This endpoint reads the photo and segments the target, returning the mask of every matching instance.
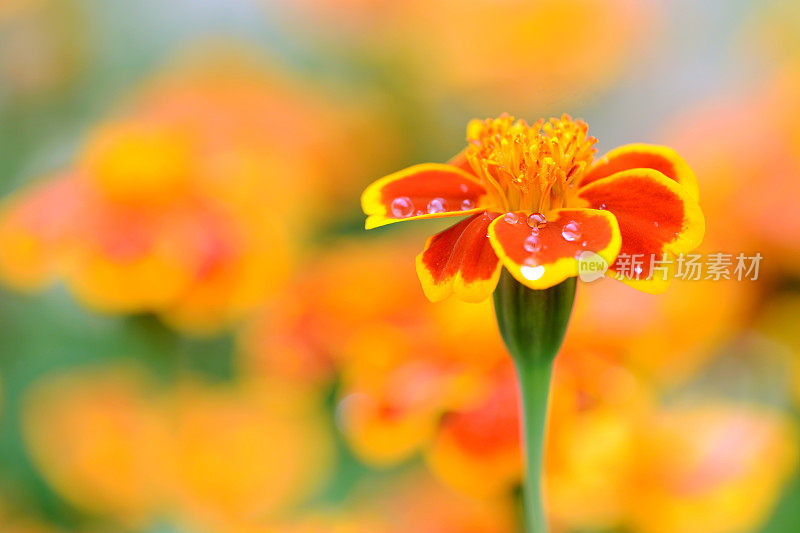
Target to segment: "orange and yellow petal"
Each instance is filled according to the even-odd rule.
[[[669,147],[642,143],[637,143],[620,146],[612,150],[596,161],[581,181],[581,186],[585,186],[598,180],[626,170],[645,168],[656,170],[686,188],[690,196],[696,200],[699,196],[699,190],[696,176],[688,164],[676,151]]]
[[[424,251],[417,256],[416,262],[418,274],[426,296],[433,302],[440,301],[454,294],[461,299],[470,302],[478,302],[490,297],[498,282],[501,268],[500,263],[487,237],[488,227],[498,215],[484,212],[470,217],[439,233],[428,239]]]
[[[402,220],[447,217],[476,213],[484,209],[487,204],[487,192],[478,179],[454,165],[429,163],[416,165],[380,179],[368,186],[362,195],[361,200],[363,211],[368,215],[365,228],[370,229]]]
[[[643,292],[658,293],[665,291],[671,277],[655,270],[660,266],[670,268],[670,259],[675,255],[691,251],[701,243],[705,229],[705,220],[697,201],[686,188],[656,170],[641,168],[621,172],[594,182],[582,188],[579,195],[592,208],[608,210],[617,218],[622,238],[622,244],[617,261],[609,268],[618,274],[620,280]],[[659,265],[663,258],[667,260]]]
[[[492,246],[506,268],[521,283],[533,289],[546,289],[578,274],[578,256],[584,252],[593,252],[610,264],[615,258],[621,246],[620,232],[615,216],[606,210],[580,209],[557,209],[547,213],[547,223],[532,228],[526,212],[509,213],[494,220],[489,227],[489,235]]]

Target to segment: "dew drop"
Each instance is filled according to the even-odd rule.
[[[466,199],[462,201],[461,208],[463,210],[468,210],[473,209],[475,205],[473,201],[469,199]]]
[[[540,239],[536,235],[532,234],[533,235],[528,236],[524,242],[523,246],[526,251],[532,253],[540,251],[542,247]]]
[[[581,231],[578,223],[574,221],[571,221],[564,225],[562,232],[562,237],[567,241],[572,242],[578,239],[581,235]]]
[[[513,212],[509,212],[505,214],[504,218],[505,222],[512,225],[517,223],[519,219],[518,215]]]
[[[605,203],[602,203],[597,209],[601,210],[605,210],[607,207]]]
[[[393,200],[391,206],[391,210],[393,215],[398,218],[405,218],[409,216],[413,213],[414,206],[409,197],[398,197]]]
[[[463,193],[467,193],[468,189],[467,185],[465,184],[461,184],[460,187],[461,192]]]
[[[528,224],[531,228],[537,228],[542,225],[546,224],[547,220],[545,215],[537,212],[530,215],[527,220]]]
[[[528,280],[533,281],[540,279],[544,274],[545,270],[544,266],[540,265],[536,266],[527,266],[523,265],[520,270],[523,277]]]
[[[427,213],[431,214],[444,212],[446,210],[445,205],[445,200],[442,198],[434,198],[427,204]]]
[[[653,224],[653,226],[657,228],[658,226],[659,228],[659,223],[658,221],[654,221]]]

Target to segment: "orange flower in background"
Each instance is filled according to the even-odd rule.
[[[130,368],[76,371],[44,379],[29,389],[23,411],[24,435],[33,459],[50,485],[70,503],[93,514],[111,516],[120,523],[130,527],[143,527],[156,511],[164,497],[163,487],[159,483],[167,465],[165,461],[166,427],[158,409],[147,397],[148,388],[140,374]]]
[[[333,44],[357,46],[361,54],[368,50],[370,57],[377,56],[382,63],[399,64],[398,72],[415,87],[424,88],[424,93],[414,96],[428,100],[435,98],[452,103],[454,98],[481,107],[499,102],[524,108],[551,105],[555,102],[595,95],[614,82],[623,71],[642,58],[652,44],[659,6],[655,2],[636,0],[611,0],[599,4],[590,0],[505,0],[501,2],[486,0],[406,0],[402,2],[387,0],[300,0],[289,4],[268,2],[273,12],[281,10],[289,13],[288,22],[302,31],[305,39],[311,34],[329,48]],[[565,37],[563,21],[569,21],[569,36]],[[557,41],[558,53],[550,51]]]
[[[513,368],[510,362],[486,377],[488,392],[474,405],[458,410],[453,410],[444,414],[426,456],[427,462],[433,472],[450,486],[465,494],[482,499],[487,499],[508,496],[521,483],[522,469],[519,430],[519,401]]]
[[[625,66],[633,64],[645,54],[655,28],[659,6],[652,2],[637,0],[612,0],[601,4],[585,0],[506,0],[501,3],[484,0],[436,0],[403,2],[399,19],[406,23],[400,29],[401,38],[406,37],[406,46],[418,57],[423,76],[422,86],[434,90],[439,89],[442,98],[451,99],[453,94],[464,95],[474,102],[501,102],[518,106],[546,105],[596,94],[618,79]],[[569,21],[569,36],[564,35],[564,21]],[[554,43],[558,43],[558,52],[551,50]],[[613,27],[607,23],[614,19]]]
[[[247,374],[267,381],[279,376],[296,388],[309,383],[325,387],[338,379],[337,423],[355,455],[370,466],[393,466],[420,455],[431,473],[448,487],[478,502],[508,501],[522,480],[519,438],[519,408],[513,370],[492,324],[489,305],[466,305],[453,298],[435,306],[426,305],[410,265],[401,260],[410,247],[407,239],[399,242],[338,244],[335,251],[309,259],[309,270],[298,272],[296,281],[250,325],[242,338],[242,367]],[[647,478],[652,462],[653,429],[672,416],[673,408],[660,405],[665,392],[675,397],[675,390],[661,388],[673,379],[658,380],[658,366],[633,365],[623,341],[627,333],[606,331],[602,339],[592,339],[601,332],[579,322],[602,318],[601,307],[576,316],[574,337],[556,361],[546,456],[546,490],[552,526],[566,531],[602,525],[612,528],[639,523],[640,505],[655,506],[668,515],[678,512],[681,492],[662,477]],[[723,479],[704,469],[693,474],[706,482],[704,499],[690,512],[713,516],[725,498],[746,498],[752,481],[772,497],[741,503],[736,515],[744,520],[764,519],[776,501],[775,496],[793,469],[786,452],[795,442],[790,423],[772,410],[714,400],[696,402],[698,412],[705,411],[709,402],[722,406],[719,425],[735,424],[738,418],[749,420],[754,408],[764,412],[765,426],[752,428],[765,439],[753,448],[745,441],[739,451],[728,456],[731,478]],[[683,439],[689,452],[675,459],[686,472],[694,468],[689,460],[707,446],[703,433],[683,435],[678,423],[663,428],[663,438]],[[637,348],[666,342],[651,322],[661,315],[649,312],[641,323],[632,323]],[[673,339],[677,346],[671,357],[691,359],[672,374],[684,378],[709,356],[691,355],[679,339]],[[751,478],[750,460],[767,457],[771,449],[785,458],[761,479]],[[589,297],[609,294],[622,285],[604,282],[591,289]],[[709,284],[697,306],[704,308],[720,297]],[[674,338],[681,332],[680,320],[697,321],[699,312],[685,316],[666,317],[675,321]],[[679,308],[676,300],[687,295],[679,289],[675,303],[666,303],[662,311]],[[613,316],[593,326],[600,331],[613,325]],[[641,299],[620,303],[626,308],[644,304]],[[726,332],[715,327],[708,335],[716,338]],[[687,418],[701,417],[687,407]],[[648,481],[647,491],[639,490],[642,482]]]
[[[38,381],[28,392],[24,410],[25,438],[36,465],[53,488],[76,507],[129,527],[145,527],[161,520],[211,530],[232,530],[274,519],[308,496],[327,479],[332,457],[332,441],[321,418],[317,403],[276,386],[262,392],[243,384],[212,386],[192,381],[182,381],[174,391],[149,388],[141,375],[129,368],[108,368],[95,370],[80,370]]]
[[[236,528],[259,523],[288,511],[294,505],[313,494],[328,478],[333,457],[332,440],[317,405],[287,387],[273,386],[262,392],[248,385],[210,387],[202,384],[187,383],[180,386],[173,399],[175,416],[171,458],[174,469],[175,507],[179,515],[175,520],[192,528]]]
[[[340,402],[336,416],[348,442],[360,459],[375,465],[394,465],[427,448],[439,429],[443,414],[479,406],[495,391],[493,384],[511,369],[491,319],[490,305],[466,306],[455,300],[436,306],[426,305],[410,264],[403,268],[402,256],[410,249],[407,244],[370,245],[342,243],[331,253],[310,259],[308,270],[299,272],[296,281],[259,317],[250,324],[241,340],[243,372],[268,379],[280,378],[301,387],[326,385],[338,377]],[[462,343],[468,334],[471,342]]]
[[[633,529],[645,533],[727,533],[758,530],[771,511],[798,464],[797,429],[789,419],[768,408],[724,402],[702,401],[698,403],[668,407],[651,418],[643,429],[639,441],[637,468],[631,493],[634,497],[630,510]]]
[[[796,96],[800,90],[800,69],[789,68],[760,79],[749,90],[740,90],[701,104],[683,114],[669,127],[666,136],[685,155],[702,179],[703,188],[708,191],[709,205],[704,206],[708,222],[707,235],[710,244],[719,248],[713,251],[761,253],[764,259],[761,271],[765,277],[773,278],[783,271],[796,273],[800,250],[799,239],[785,237],[800,234],[800,219],[795,214],[795,200],[800,194],[800,137],[797,126],[800,110]],[[759,128],[747,128],[746,124],[759,124]],[[770,131],[770,135],[762,135],[761,131]]]
[[[398,221],[471,215],[462,221],[429,239],[423,252],[417,258],[417,270],[426,294],[434,302],[454,294],[467,301],[482,301],[495,290],[503,266],[521,283],[536,290],[551,287],[578,273],[578,255],[587,251],[598,255],[627,283],[646,292],[662,292],[668,283],[653,275],[650,258],[690,251],[702,241],[704,220],[697,202],[697,180],[687,164],[674,151],[666,147],[636,144],[619,147],[593,163],[595,138],[587,136],[587,124],[564,115],[561,119],[540,120],[532,126],[504,115],[497,119],[473,120],[467,128],[468,148],[448,164],[426,164],[414,166],[376,181],[365,190],[361,199],[368,229]],[[635,270],[628,272],[617,256],[640,254],[649,259]]]
[[[9,197],[0,216],[0,275],[9,285],[35,290],[55,279],[62,279],[81,301],[96,310],[119,313],[154,312],[181,329],[201,333],[225,327],[264,302],[286,279],[311,222],[304,210],[294,208],[301,203],[322,217],[336,209],[325,207],[332,199],[328,191],[348,191],[345,180],[337,178],[353,166],[336,164],[342,159],[338,143],[349,143],[362,123],[349,112],[320,104],[317,98],[275,73],[239,63],[183,70],[155,82],[142,92],[124,116],[97,126],[76,157],[74,168],[51,180]]]
[[[645,293],[629,290],[623,285],[604,279],[589,283],[585,283],[578,292],[570,324],[570,332],[565,341],[565,351],[595,351],[614,355],[614,359],[633,371],[662,386],[674,385],[690,379],[719,353],[719,345],[744,329],[754,310],[758,287],[755,282],[731,280],[675,280],[670,286],[670,290],[656,299]]]

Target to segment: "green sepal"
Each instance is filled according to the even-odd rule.
[[[516,279],[504,268],[494,295],[494,306],[498,324],[503,340],[515,361],[530,363],[535,361],[552,362],[560,349],[570,318],[576,292],[577,278],[572,277],[553,287],[541,290],[534,290],[525,286]]]

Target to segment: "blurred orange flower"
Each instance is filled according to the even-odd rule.
[[[800,194],[800,138],[796,125],[800,117],[800,104],[795,96],[800,90],[800,70],[787,69],[761,79],[748,90],[733,91],[697,106],[676,119],[666,134],[672,144],[682,152],[700,177],[707,201],[704,205],[708,221],[707,246],[718,247],[713,251],[760,253],[764,256],[761,274],[770,280],[782,272],[796,272],[800,253],[800,241],[785,236],[800,234],[800,218],[795,215],[795,200]],[[759,124],[756,128],[746,125]]]
[[[626,290],[625,286],[604,279],[591,283],[583,284],[577,295],[569,332],[565,341],[565,351],[592,350],[611,354],[625,366],[659,384],[666,386],[684,382],[693,376],[716,355],[720,344],[744,328],[749,320],[757,294],[758,287],[750,281],[723,280],[673,281],[668,291],[657,299],[641,292]],[[703,245],[701,251],[714,249]]]
[[[246,385],[211,386],[183,380],[174,391],[148,388],[141,375],[127,367],[77,371],[39,381],[28,393],[24,414],[26,440],[35,462],[47,480],[63,497],[78,507],[129,527],[143,527],[165,516],[177,524],[210,529],[245,527],[276,516],[307,496],[326,479],[332,458],[330,438],[320,417],[317,404],[274,386],[264,393]]]
[[[401,261],[410,244],[403,242],[340,244],[334,252],[310,259],[310,271],[298,273],[297,281],[251,325],[241,341],[244,372],[267,380],[279,376],[299,385],[308,380],[320,386],[339,380],[338,423],[356,456],[372,465],[393,465],[421,454],[432,474],[459,492],[485,502],[510,498],[522,476],[518,434],[518,402],[512,367],[491,321],[485,319],[490,306],[448,300],[434,306],[425,304],[411,267]],[[546,491],[551,522],[562,531],[589,527],[639,525],[641,506],[652,506],[672,518],[683,495],[665,478],[647,476],[653,464],[653,434],[682,442],[688,451],[670,460],[685,471],[692,471],[694,458],[702,454],[708,441],[702,432],[683,432],[679,423],[662,426],[662,420],[703,419],[703,412],[719,413],[708,420],[708,425],[750,424],[752,412],[763,413],[764,426],[753,427],[756,446],[745,442],[728,464],[735,475],[726,481],[698,471],[706,484],[704,496],[691,513],[715,515],[722,499],[736,497],[741,523],[764,519],[776,501],[776,494],[794,468],[789,451],[797,441],[790,421],[769,408],[705,399],[680,410],[664,403],[664,396],[675,397],[674,385],[687,379],[711,357],[712,347],[731,333],[724,321],[738,312],[709,310],[731,287],[700,283],[700,299],[687,308],[673,300],[651,308],[649,300],[611,298],[625,308],[637,309],[642,316],[623,329],[598,306],[578,313],[571,340],[556,360],[546,458]],[[766,457],[773,449],[782,459],[759,480],[751,476],[750,461],[755,457]],[[647,363],[645,354],[633,353],[665,342],[673,338],[676,352],[655,351],[656,362]],[[747,503],[748,483],[758,483],[770,497]],[[694,331],[689,322],[700,320],[706,312],[709,332]],[[730,295],[732,306],[748,299],[749,291]],[[622,285],[602,283],[585,291],[605,291]],[[666,333],[654,324],[660,320],[671,324]],[[669,356],[690,360],[671,364]],[[677,286],[680,299],[688,282]]]
[[[503,103],[516,108],[544,107],[571,98],[593,95],[607,86],[645,51],[655,26],[657,5],[651,1],[617,0],[598,3],[587,0],[506,0],[501,3],[485,0],[414,0],[399,2],[384,0],[301,0],[283,8],[301,31],[313,24],[314,36],[339,40],[339,44],[355,45],[376,55],[385,54],[401,65],[400,72],[414,80],[413,85],[426,88],[422,98],[448,99],[460,98],[476,105]],[[565,39],[563,21],[569,21],[569,33]],[[551,49],[558,42],[557,52]]]
[[[787,418],[769,409],[733,403],[703,401],[664,409],[649,419],[640,436],[635,483],[631,490],[635,503],[629,510],[634,529],[643,533],[723,533],[758,530],[778,500],[784,485],[795,471],[798,463],[797,429]]]
[[[223,67],[186,68],[149,85],[126,114],[97,127],[77,156],[74,168],[48,182],[39,184],[8,199],[0,217],[0,277],[13,286],[35,290],[54,278],[62,278],[82,302],[96,309],[111,312],[155,312],[177,327],[196,332],[212,331],[235,321],[260,304],[285,281],[310,222],[308,212],[335,212],[336,196],[328,192],[348,190],[338,173],[353,167],[344,165],[338,143],[350,142],[360,119],[341,109],[319,103],[319,99],[275,73],[231,61]],[[295,208],[302,202],[308,209]]]
[[[310,273],[300,272],[296,283],[288,286],[284,295],[248,328],[243,340],[243,364],[246,373],[265,376],[282,376],[299,384],[307,380],[318,383],[330,382],[338,375],[341,381],[338,417],[347,439],[361,458],[373,464],[393,464],[418,452],[433,436],[443,413],[477,404],[489,391],[487,377],[494,368],[508,363],[500,340],[490,321],[492,311],[490,305],[463,306],[454,301],[438,306],[427,306],[409,265],[405,272],[400,267],[404,243],[399,253],[395,246],[358,244],[338,244],[337,251],[310,261]],[[466,345],[461,341],[468,333],[471,341]]]
[[[148,387],[137,370],[127,367],[118,369],[85,370],[62,374],[39,381],[29,390],[24,408],[24,434],[34,461],[53,488],[69,502],[91,513],[112,517],[127,527],[143,527],[164,499],[163,487],[158,485],[165,468],[164,448],[167,441],[164,421],[158,408],[147,400]]]
[[[179,521],[193,528],[228,528],[260,523],[283,512],[310,495],[327,480],[332,460],[332,439],[323,422],[318,406],[284,387],[274,386],[262,392],[250,386],[210,387],[190,383],[180,386],[174,398],[174,414],[170,425],[174,430],[171,443],[171,460],[174,467],[174,488]]]

